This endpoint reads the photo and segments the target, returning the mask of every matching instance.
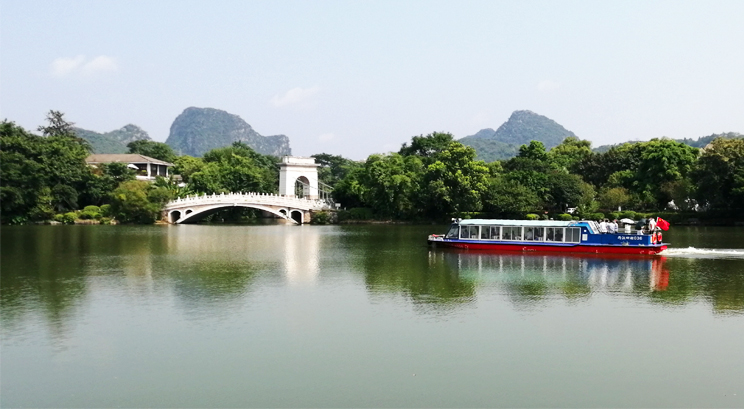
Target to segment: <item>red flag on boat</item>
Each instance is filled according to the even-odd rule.
[[[670,225],[671,224],[667,221],[661,218],[658,218],[656,224],[656,226],[663,230],[663,231],[667,231],[669,229]]]

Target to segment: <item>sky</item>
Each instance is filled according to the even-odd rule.
[[[413,136],[439,131],[452,133],[457,139],[504,123],[513,111],[527,109],[550,118],[596,145],[660,137],[695,138],[719,132],[744,132],[744,1],[278,1],[135,1],[68,1],[0,0],[0,117],[34,131],[50,109],[58,110],[79,127],[104,133],[131,123],[142,127],[155,141],[166,141],[173,120],[188,106],[217,108],[240,116],[262,135],[287,134],[294,155],[303,156],[324,152],[361,160],[374,153],[396,151]]]

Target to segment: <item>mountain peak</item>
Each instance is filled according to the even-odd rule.
[[[259,153],[279,156],[291,154],[288,137],[282,135],[278,135],[266,137],[259,134],[250,125],[237,115],[231,114],[225,111],[213,108],[187,107],[173,122],[166,143],[179,153],[194,156],[200,156],[212,149],[228,146],[234,142],[240,141],[245,143]]]
[[[542,142],[547,150],[558,145],[567,137],[576,135],[551,119],[529,110],[516,110],[510,116],[495,132],[490,128],[483,129],[473,135],[460,139],[461,143],[474,147],[478,153],[478,157],[489,162],[495,160],[508,158],[517,154],[520,145],[527,144],[533,140]]]

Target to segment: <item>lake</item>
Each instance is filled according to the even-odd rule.
[[[261,225],[101,226],[3,226],[1,237],[1,306],[0,405],[4,407],[645,407],[744,407],[744,228],[674,227],[663,236],[674,247],[659,256],[602,257],[583,255],[497,254],[427,248],[426,235],[445,232],[447,226],[299,226],[271,224]]]

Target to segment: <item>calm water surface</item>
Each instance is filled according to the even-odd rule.
[[[663,256],[617,258],[508,254],[431,250],[425,245],[426,234],[444,232],[442,226],[181,226],[33,226],[1,228],[1,305],[0,405],[7,407],[519,407],[744,407],[744,228],[673,228],[664,237],[676,247]]]

